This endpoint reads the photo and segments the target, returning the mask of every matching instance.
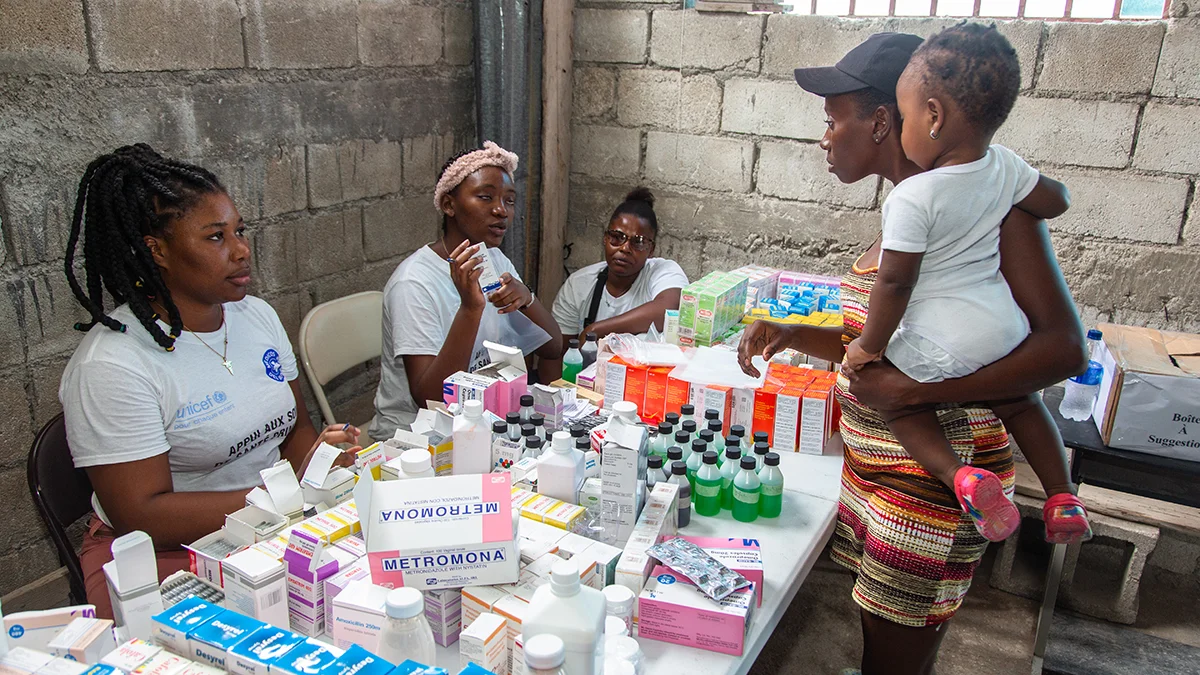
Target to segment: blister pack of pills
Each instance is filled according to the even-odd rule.
[[[682,538],[675,538],[666,542],[649,547],[648,553],[673,570],[685,576],[710,598],[719,601],[737,590],[751,586],[751,582],[741,575],[714,558],[698,546]]]

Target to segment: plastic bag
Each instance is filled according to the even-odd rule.
[[[641,366],[678,366],[688,363],[688,358],[677,345],[660,342],[649,342],[631,334],[610,334],[607,338],[607,343],[612,352],[627,362]]]

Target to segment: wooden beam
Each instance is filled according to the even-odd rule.
[[[543,58],[543,114],[542,119],[543,141],[541,201],[541,234],[539,260],[538,295],[543,305],[549,308],[564,280],[563,265],[563,251],[568,212],[571,144],[570,126],[571,122],[573,67],[573,18],[574,0],[551,0],[543,4],[544,51]]]

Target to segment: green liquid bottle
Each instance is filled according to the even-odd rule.
[[[707,451],[707,445],[701,439],[697,439],[692,442],[692,451],[687,458],[686,463],[686,476],[693,493],[695,489],[695,478],[696,474],[702,466],[704,453]]]
[[[666,451],[670,444],[672,437],[671,426],[665,422],[658,424],[657,430],[658,432],[654,438],[649,449],[650,454],[660,456],[666,458]]]
[[[723,451],[725,444],[722,435],[722,424],[720,420],[710,420],[708,423],[708,430],[713,434],[713,440],[710,444],[710,449],[716,450],[719,454]]]
[[[569,342],[569,348],[563,356],[563,369],[562,376],[567,382],[576,383],[577,376],[583,367],[583,357],[579,349],[579,343],[577,339],[571,339]]]
[[[761,493],[761,484],[757,476],[754,472],[755,462],[754,457],[743,457],[740,461],[740,470],[733,481],[733,499],[732,514],[735,519],[742,522],[751,522],[757,519],[759,512],[759,505]]]
[[[698,438],[697,433],[696,423],[694,420],[686,419],[681,423],[680,429],[687,434],[687,442]]]
[[[733,481],[740,469],[741,453],[739,449],[727,447],[725,454],[725,461],[721,468],[722,483],[721,498],[721,507],[729,511],[733,506]]]
[[[667,449],[667,458],[664,463],[662,469],[665,480],[670,480],[672,473],[672,467],[675,462],[684,463],[683,456],[683,452],[682,447],[674,446]]]
[[[762,469],[765,456],[770,452],[769,446],[765,443],[755,443],[753,449],[753,457],[755,461],[755,471],[756,473]]]
[[[783,475],[779,468],[780,456],[773,452],[767,454],[764,459],[764,465],[758,474],[761,485],[761,495],[759,503],[759,514],[766,518],[774,518],[780,515],[782,508]]]
[[[726,437],[724,447],[719,455],[719,466],[724,467],[724,465],[728,456],[728,450],[733,449],[738,451],[738,459],[740,459],[741,451],[741,438],[731,434]],[[735,472],[737,467],[735,462]]]
[[[696,472],[693,496],[695,513],[706,516],[718,515],[721,510],[721,497],[722,477],[717,465],[718,457],[715,451],[709,450],[704,453],[702,467]]]

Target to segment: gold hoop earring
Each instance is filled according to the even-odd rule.
[[[938,132],[935,129],[931,129],[929,134],[931,139],[933,140],[937,140],[939,136]]]

